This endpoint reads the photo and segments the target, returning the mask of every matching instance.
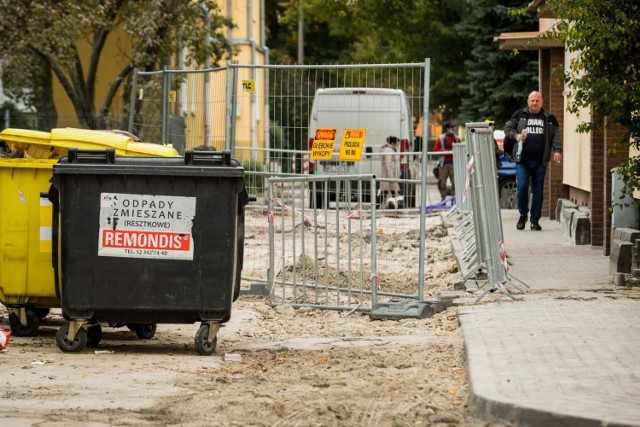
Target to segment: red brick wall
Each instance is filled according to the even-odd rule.
[[[559,122],[561,135],[564,128],[564,104],[562,75],[560,72],[554,73],[553,68],[564,65],[564,48],[552,48],[540,51],[539,57],[540,71],[540,91],[544,100],[544,107],[547,112],[555,115]],[[555,219],[555,210],[558,198],[569,198],[569,190],[568,186],[563,185],[563,168],[562,163],[558,164],[550,162],[547,169],[547,174],[545,180],[545,191],[542,212],[543,216],[547,216],[551,219]]]
[[[552,66],[551,68],[551,57],[550,50],[546,49],[540,49],[539,52],[539,90],[545,102],[544,108],[548,107],[547,102],[550,98],[549,93]]]
[[[626,130],[617,124],[602,130],[592,132],[591,151],[591,237],[593,246],[602,246],[604,255],[609,255],[611,239],[611,169],[615,167],[628,158],[628,148],[617,146]],[[597,123],[600,127],[606,122],[598,118]],[[616,147],[617,153],[610,153],[609,150]]]
[[[601,130],[594,130],[591,134],[591,166],[590,170],[591,202],[591,210],[590,215],[591,225],[591,246],[604,246],[604,237],[605,235],[604,226],[606,222],[605,215],[607,214],[605,206],[606,197],[604,191],[606,182],[605,177],[605,167],[606,151],[604,143],[604,132]],[[598,127],[602,125],[602,120],[595,120]],[[603,254],[608,255],[608,251],[606,247]]]
[[[611,174],[610,170],[628,159],[628,146],[621,147],[619,143],[627,130],[621,126],[617,125],[606,128],[604,132],[607,152],[612,148],[616,148],[615,153],[609,152],[606,157],[604,183],[605,181],[605,189],[604,193],[605,197],[603,201],[604,205],[604,209],[606,213],[604,218],[603,229],[604,251],[605,255],[609,255],[612,232],[611,223],[611,214],[609,210],[612,205],[611,188],[612,190]]]

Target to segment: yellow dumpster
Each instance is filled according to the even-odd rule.
[[[0,157],[0,302],[8,308],[10,328],[15,336],[31,336],[37,333],[41,321],[48,313],[50,308],[60,308],[60,301],[56,290],[52,260],[52,205],[46,197],[41,197],[41,193],[48,192],[53,171],[53,165],[57,163],[59,157],[66,155],[68,148],[94,149],[115,148],[117,153],[127,156],[152,156],[173,157],[179,154],[172,147],[135,141],[131,136],[105,131],[96,131],[68,128],[61,128],[46,132],[18,129],[6,129],[0,133],[0,139],[24,156],[17,158]]]

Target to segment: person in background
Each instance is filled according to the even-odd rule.
[[[520,217],[517,223],[517,230],[524,230],[527,220],[527,215],[530,214],[531,230],[538,231],[542,229],[538,222],[541,216],[546,168],[552,156],[554,161],[558,164],[562,159],[562,144],[559,125],[555,116],[547,113],[543,108],[543,98],[539,92],[533,91],[528,95],[527,107],[516,111],[505,125],[505,152],[510,154],[516,164],[517,196],[517,203]],[[529,191],[530,181],[532,190],[531,207],[529,210]]]
[[[395,136],[388,136],[386,142],[386,144],[381,147],[382,178],[387,178],[398,179],[398,160],[396,155],[398,143],[398,138]],[[399,182],[381,181],[380,185],[382,194],[382,202],[386,201],[388,197],[396,197],[400,194],[399,189]]]
[[[453,155],[451,154],[440,156],[439,162],[438,181],[438,187],[442,201],[447,197],[447,180],[451,181],[451,195],[455,194]],[[443,126],[446,131],[435,140],[434,151],[452,151],[454,143],[460,143],[461,141],[459,137],[455,134],[453,122],[445,122]]]
[[[411,169],[412,159],[410,154],[406,154],[412,151],[409,141],[406,139],[400,139],[400,179],[405,180],[415,179],[415,175],[412,175]],[[413,183],[400,183],[401,192],[404,199],[404,207],[415,207],[415,195],[414,197],[415,187]]]

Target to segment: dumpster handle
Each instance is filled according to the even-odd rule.
[[[221,152],[217,151],[203,150],[198,150],[186,149],[184,155],[185,165],[193,166],[196,165],[208,165],[206,164],[214,165],[231,166],[231,150],[225,150]]]
[[[115,148],[107,148],[103,150],[94,150],[84,149],[80,150],[75,147],[69,147],[68,152],[68,163],[98,163],[115,164]]]

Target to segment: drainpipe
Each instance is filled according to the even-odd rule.
[[[204,72],[204,101],[203,122],[204,126],[203,139],[203,145],[207,146],[211,145],[210,135],[211,123],[210,104],[210,72]],[[205,37],[205,43],[208,47],[210,43],[210,35],[211,25],[209,13],[209,10],[202,0],[200,3],[204,16],[204,24],[207,29]],[[205,62],[205,68],[210,69],[210,59],[207,55]]]
[[[257,139],[256,129],[257,121],[257,116],[256,93],[251,91],[250,96],[250,134],[252,159],[256,159]],[[253,37],[252,20],[254,11],[253,4],[253,0],[247,0],[247,38],[250,44],[251,52],[251,64],[256,64],[256,44]],[[257,73],[255,68],[251,68],[251,78],[254,82],[256,79]],[[264,13],[263,9],[262,13]]]

